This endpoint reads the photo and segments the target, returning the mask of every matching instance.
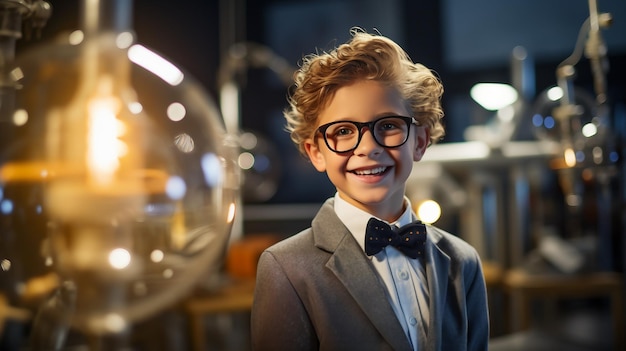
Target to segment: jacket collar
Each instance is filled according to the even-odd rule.
[[[333,272],[346,288],[384,338],[392,345],[394,350],[411,350],[410,344],[388,301],[387,293],[375,270],[364,256],[364,252],[351,234],[334,212],[334,200],[331,198],[326,201],[312,222],[313,235],[316,247],[332,254],[326,265]],[[440,343],[445,297],[447,293],[450,259],[438,246],[439,241],[444,237],[436,227],[427,226],[427,244],[425,264],[430,297],[430,318],[427,342],[427,350],[438,350]]]
[[[387,294],[374,269],[365,258],[364,253],[352,235],[337,216],[334,211],[334,199],[329,199],[324,204],[312,222],[313,235],[316,247],[332,253],[330,258],[326,264],[327,268],[333,272],[338,279],[345,287],[383,337],[396,350],[411,350],[410,344],[388,301]]]
[[[440,249],[439,242],[443,237],[442,233],[436,228],[431,226],[427,226],[427,238],[425,268],[428,282],[430,301],[429,307],[430,309],[430,316],[427,340],[426,341],[426,349],[431,350],[438,350],[441,344],[444,307],[449,278],[450,257]]]

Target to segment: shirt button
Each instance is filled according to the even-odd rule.
[[[408,280],[409,279],[409,275],[407,271],[400,271],[399,274],[400,279],[404,280]]]
[[[409,320],[409,323],[412,325],[410,326],[415,326],[417,323],[417,319],[415,317],[411,317]]]

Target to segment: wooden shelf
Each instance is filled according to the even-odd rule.
[[[519,269],[513,269],[504,273],[503,280],[503,286],[510,295],[513,303],[511,307],[517,309],[511,312],[519,316],[519,329],[525,330],[531,326],[531,304],[534,299],[565,299],[595,297],[608,297],[611,303],[612,319],[614,329],[615,349],[622,350],[626,345],[624,333],[624,278],[620,273],[610,272],[598,272],[574,275],[542,274],[531,274]]]
[[[189,319],[192,344],[194,350],[205,350],[206,343],[204,317],[211,314],[245,312],[251,310],[253,300],[255,283],[255,279],[231,279],[214,290],[196,294],[184,301],[183,307]]]

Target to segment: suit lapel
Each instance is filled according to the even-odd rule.
[[[428,245],[427,249],[426,270],[430,299],[430,316],[428,333],[426,347],[429,350],[439,350],[441,343],[441,337],[445,298],[447,293],[450,259],[448,255],[441,251],[437,245],[441,235],[430,227],[428,227],[428,233],[427,240]]]
[[[313,221],[313,229],[316,245],[320,248],[333,253],[326,265],[346,288],[354,299],[388,343],[396,350],[411,350],[410,344],[390,304],[385,290],[373,268],[365,258],[361,248],[334,212],[332,200],[328,200]],[[330,232],[327,228],[336,228]]]

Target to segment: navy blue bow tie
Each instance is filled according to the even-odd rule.
[[[399,228],[390,226],[386,223],[375,218],[371,218],[368,222],[365,237],[365,251],[368,256],[375,255],[388,245],[393,246],[410,258],[416,258],[423,254],[424,250],[424,245],[426,238],[426,227],[422,222],[418,221],[408,224]]]

